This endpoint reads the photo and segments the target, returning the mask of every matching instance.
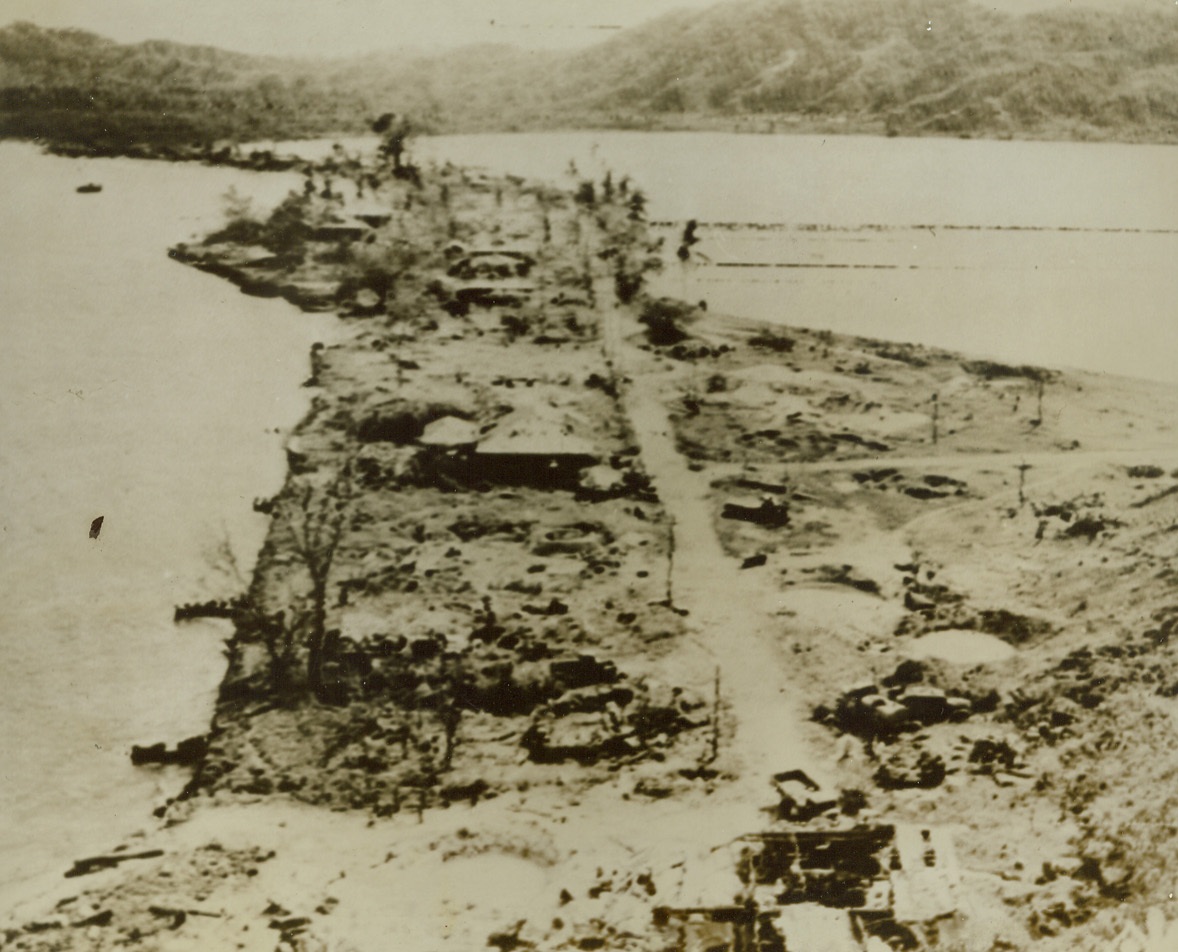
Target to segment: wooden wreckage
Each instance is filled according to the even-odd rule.
[[[706,879],[717,904],[698,894],[682,893],[678,899],[703,898],[698,904],[668,905],[654,910],[655,922],[682,952],[885,952],[892,949],[926,949],[932,936],[944,937],[954,929],[959,876],[952,841],[945,829],[889,823],[842,829],[782,829],[743,835],[717,854],[727,869]],[[714,893],[727,874],[732,893],[722,898]]]

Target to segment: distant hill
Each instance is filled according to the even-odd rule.
[[[571,59],[559,95],[564,103],[577,102],[619,114],[752,116],[847,125],[851,128],[912,134],[1031,135],[1174,140],[1178,135],[1178,10],[1102,12],[1071,8],[1017,17],[960,0],[806,0],[754,0],[660,19]]]
[[[958,0],[745,0],[698,11],[673,13],[577,53],[539,53],[494,46],[475,47],[434,56],[384,54],[327,61],[252,56],[164,42],[122,45],[82,31],[56,31],[19,23],[0,30],[0,134],[105,145],[280,138],[363,131],[373,117],[387,110],[409,113],[434,132],[573,127],[812,129],[855,132],[1178,141],[1178,8],[1105,12],[1069,8],[1017,17]]]
[[[51,141],[78,141],[114,145],[125,142],[169,143],[222,138],[242,139],[322,133],[326,130],[360,128],[368,106],[351,86],[338,86],[297,61],[250,56],[213,49],[155,41],[125,46],[89,33],[73,30],[48,30],[19,22],[0,31],[0,136],[41,136]]]

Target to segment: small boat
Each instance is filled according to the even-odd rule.
[[[101,184],[93,183],[88,183],[77,187],[76,192],[83,194],[87,194],[98,193],[102,191],[103,187]]]

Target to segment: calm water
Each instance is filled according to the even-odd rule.
[[[167,246],[219,221],[222,195],[231,184],[278,199],[291,180],[190,166],[46,157],[27,145],[0,142],[0,170],[9,187],[0,206],[0,297],[4,316],[4,344],[0,351],[0,659],[0,912],[28,894],[42,873],[58,875],[71,859],[116,845],[121,837],[151,822],[150,808],[178,790],[184,775],[129,767],[131,743],[179,739],[206,730],[215,688],[223,671],[219,628],[209,625],[173,626],[170,613],[177,602],[231,592],[235,584],[208,565],[208,553],[228,537],[247,573],[266,523],[251,511],[252,499],[278,489],[285,470],[277,427],[292,425],[305,410],[309,344],[329,326],[280,302],[246,298],[225,282],[178,265],[165,256]],[[91,180],[105,185],[101,194],[79,196],[74,188]],[[92,518],[106,517],[98,540],[87,538]]]
[[[662,292],[706,301],[716,310],[785,323],[945,346],[1013,360],[1178,380],[1178,147],[1168,146],[684,133],[602,133],[443,137],[418,143],[417,155],[553,179],[565,178],[571,159],[582,176],[630,175],[648,195],[651,218],[675,223],[664,231],[672,244],[688,218],[704,222],[692,264],[683,267],[673,256],[657,287]]]

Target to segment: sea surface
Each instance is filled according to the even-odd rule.
[[[414,148],[419,157],[558,181],[629,177],[647,195],[649,218],[666,223],[668,267],[653,285],[658,292],[707,302],[712,310],[785,324],[943,346],[1014,362],[1078,368],[1178,381],[1178,146],[1088,143],[693,133],[576,132],[557,134],[455,136],[421,140]],[[685,265],[674,254],[687,221],[699,221],[698,238]]]
[[[165,248],[217,224],[230,185],[266,208],[295,184],[294,178],[185,164],[55,158],[22,144],[0,143],[0,171],[7,186],[0,208],[0,593],[0,913],[80,857],[111,847],[151,823],[150,810],[183,785],[180,771],[130,768],[130,744],[182,738],[205,730],[222,670],[222,626],[171,622],[175,603],[231,593],[239,585],[216,552],[227,539],[244,576],[266,526],[250,504],[279,488],[284,470],[280,434],[305,412],[309,344],[332,335],[333,319],[303,315],[285,302],[247,298],[226,282],[171,262]],[[417,160],[458,163],[567,183],[611,174],[641,188],[669,248],[656,290],[706,301],[711,309],[784,323],[952,347],[1009,360],[1178,380],[1178,147],[695,133],[575,133],[431,137],[414,143]],[[673,254],[689,219],[701,223],[687,263]],[[327,154],[328,141],[298,144],[304,154]],[[104,185],[97,195],[75,193],[89,180]],[[92,519],[105,518],[98,540],[88,538]],[[369,139],[344,141],[349,150],[373,147]]]
[[[655,292],[706,301],[710,309],[784,324],[943,346],[1007,361],[1086,369],[1178,381],[1178,146],[851,136],[598,132],[451,136],[420,139],[413,144],[414,159],[474,166],[571,185],[583,179],[628,178],[648,197],[648,217],[662,224],[669,266],[652,284]],[[688,221],[697,221],[699,242],[685,264],[674,253]],[[374,138],[343,140],[348,150],[372,150]],[[307,148],[317,155],[330,151],[325,141]]]
[[[233,593],[241,587],[221,549],[228,543],[241,575],[248,574],[266,526],[251,502],[279,489],[286,468],[279,435],[307,410],[308,347],[333,329],[331,321],[302,314],[284,302],[247,298],[226,282],[170,261],[167,247],[219,223],[229,186],[275,203],[294,183],[290,177],[130,160],[75,160],[46,156],[30,145],[0,141],[0,263],[0,594],[0,914],[29,895],[45,875],[59,876],[72,860],[111,848],[152,821],[151,809],[179,791],[186,777],[179,769],[132,769],[128,757],[132,743],[173,742],[206,731],[223,666],[224,623],[172,624],[175,603]],[[104,187],[98,194],[77,194],[76,187],[92,181]],[[97,540],[89,536],[92,519],[104,519]]]

